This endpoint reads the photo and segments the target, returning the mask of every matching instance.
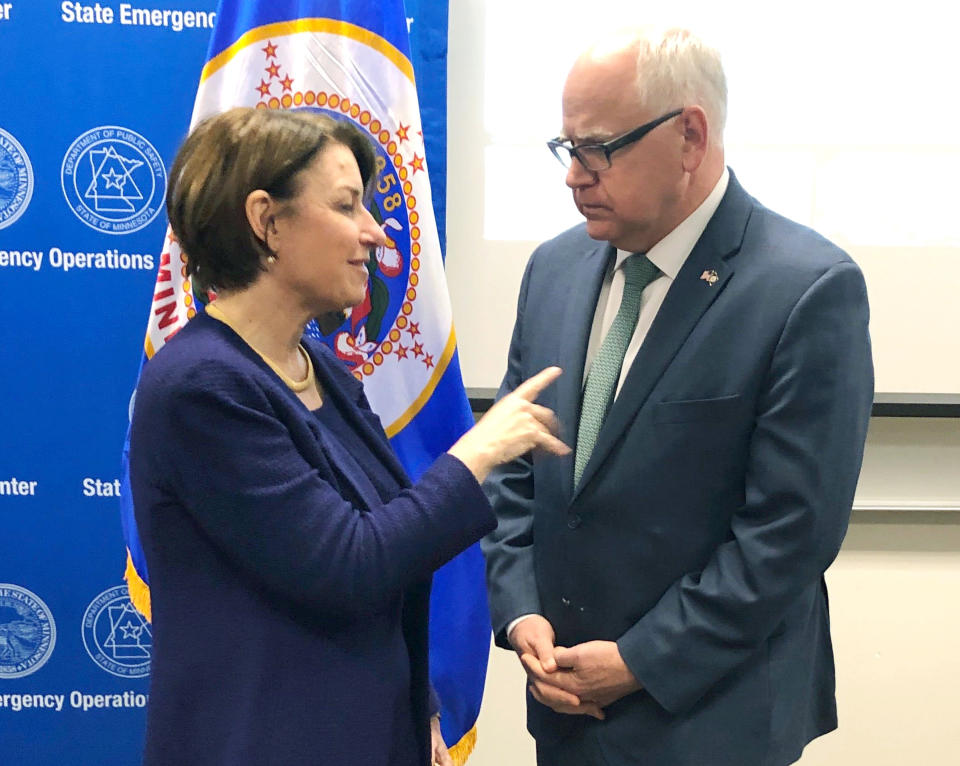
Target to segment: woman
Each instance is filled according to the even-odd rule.
[[[200,288],[216,287],[218,298],[150,360],[139,383],[131,437],[131,475],[136,516],[151,576],[154,650],[145,764],[343,764],[423,766],[444,753],[442,742],[431,745],[427,657],[427,614],[431,573],[496,525],[479,484],[493,466],[538,447],[561,455],[569,450],[553,434],[553,413],[531,402],[560,371],[549,368],[496,406],[411,486],[359,384],[326,347],[302,336],[308,320],[360,303],[366,292],[368,250],[384,243],[384,235],[362,203],[374,172],[374,154],[365,136],[352,126],[309,113],[236,109],[205,121],[187,139],[174,162],[166,200],[171,226],[188,260],[188,273]]]

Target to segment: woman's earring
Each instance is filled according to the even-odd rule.
[[[263,243],[267,249],[273,250],[270,247],[268,238],[271,231],[275,234],[277,233],[274,220],[271,218],[268,222],[265,231]],[[277,258],[275,253],[271,252],[271,254],[266,257],[266,261],[269,265],[275,263]]]

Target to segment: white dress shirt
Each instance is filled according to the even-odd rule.
[[[725,167],[722,175],[709,195],[690,215],[645,254],[661,273],[645,287],[641,295],[641,302],[637,324],[625,354],[615,394],[616,398],[639,350],[674,280],[714,214],[727,188],[730,173]],[[615,262],[605,275],[596,306],[585,361],[583,378],[584,382],[603,341],[615,318],[622,300],[625,279],[622,264],[632,253],[618,249]],[[507,627],[507,639],[517,624],[532,614],[524,614],[511,621]]]
[[[699,207],[646,253],[648,259],[660,270],[660,275],[649,283],[641,295],[641,304],[637,324],[625,354],[615,395],[618,395],[631,366],[673,282],[719,205],[728,185],[729,173],[726,167],[715,187]],[[603,341],[615,318],[622,300],[625,279],[622,264],[632,253],[618,249],[615,262],[604,278],[596,306],[584,367],[584,382]]]

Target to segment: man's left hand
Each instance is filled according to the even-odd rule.
[[[641,685],[624,662],[615,642],[596,640],[569,647],[555,647],[554,656],[559,669],[550,675],[551,683],[575,695],[585,702],[594,702],[602,709],[623,697],[641,689]]]

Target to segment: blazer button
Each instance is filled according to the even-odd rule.
[[[568,520],[567,524],[568,528],[572,530],[576,529],[580,526],[582,522],[582,518],[578,515],[572,515]]]

